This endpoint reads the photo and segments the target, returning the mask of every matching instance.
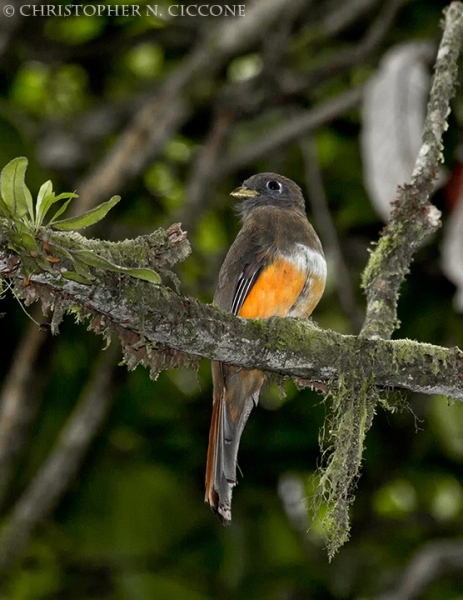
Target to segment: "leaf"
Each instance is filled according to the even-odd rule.
[[[372,204],[380,216],[387,222],[391,209],[391,203],[395,200],[398,186],[409,182],[420,147],[430,83],[430,76],[425,65],[426,59],[433,51],[429,44],[421,42],[412,42],[395,46],[384,55],[377,72],[370,80],[365,90],[364,100],[361,113],[362,121],[361,146],[365,182]]]
[[[45,199],[50,196],[53,192],[52,182],[49,180],[42,185],[37,196],[36,209],[36,215],[35,224],[38,228],[42,223],[44,218],[47,211],[45,207]]]
[[[105,202],[85,213],[79,216],[73,217],[59,221],[53,222],[53,227],[63,230],[76,230],[85,228],[93,225],[103,219],[106,215],[120,200],[120,196],[113,196],[109,201]]]
[[[50,210],[51,206],[57,202],[69,198],[65,204],[64,209],[62,206],[55,214],[51,220],[52,223],[58,213],[62,214],[67,207],[70,201],[74,198],[78,197],[78,195],[74,193],[62,193],[57,196],[52,192],[43,199],[40,218],[41,220],[38,221],[38,225],[40,226],[49,210]]]
[[[98,268],[117,272],[129,275],[133,277],[154,283],[159,283],[161,280],[159,274],[152,270],[147,268],[127,267],[123,267],[112,263],[103,257],[87,250],[78,250],[78,256],[82,261],[91,266]]]
[[[29,227],[22,221],[17,221],[14,228],[15,232],[21,235],[30,231]]]
[[[9,241],[7,245],[7,248],[11,250],[17,254],[21,254],[21,248],[18,244],[17,246],[14,241]]]
[[[161,283],[161,278],[158,273],[150,269],[146,268],[124,268],[120,267],[121,271],[122,272],[135,278],[158,284],[157,283]]]
[[[6,204],[0,196],[0,212],[1,216],[8,218],[11,218],[11,214]]]
[[[21,218],[28,212],[32,220],[33,218],[33,203],[31,194],[25,183],[25,173],[27,169],[28,162],[25,157],[20,157],[12,160],[4,167],[0,175],[0,194],[6,206],[10,216],[15,220]]]
[[[22,242],[22,236],[20,232],[15,231],[11,231],[9,235],[10,239],[9,241],[13,244],[16,249],[14,250],[19,254],[20,254],[23,247]]]
[[[78,273],[86,278],[91,281],[95,280],[96,278],[91,272],[87,264],[82,261],[74,256],[73,258],[72,256],[72,262],[75,269],[77,273]]]
[[[39,266],[42,271],[46,271],[52,274],[56,275],[56,271],[53,267],[51,263],[41,256],[39,254],[34,260],[38,267]]]
[[[53,203],[60,201],[67,198],[71,199],[79,197],[77,196],[79,195],[73,192],[64,192],[55,197]]]
[[[37,249],[37,244],[35,238],[30,234],[26,232],[21,234],[22,241],[22,245],[29,251],[33,251]]]
[[[41,226],[49,209],[54,202],[55,198],[55,192],[51,192],[45,196],[42,201],[40,215],[38,213],[36,221],[37,221],[36,226]]]
[[[70,252],[66,249],[61,246],[53,246],[53,253],[57,255],[61,255],[69,261],[73,266],[76,272],[81,275],[88,280],[91,281],[95,280],[96,278],[91,272],[89,267],[85,263]]]
[[[91,281],[89,279],[82,275],[78,273],[70,271],[62,271],[61,274],[63,278],[77,282],[86,285],[91,285]]]
[[[56,212],[49,222],[49,225],[52,225],[55,220],[64,213],[67,208],[69,204],[73,198],[69,198]]]
[[[74,254],[77,254],[79,259],[83,261],[86,264],[97,268],[113,270],[118,270],[117,266],[106,259],[95,253],[91,251],[87,250],[79,250]]]
[[[443,272],[450,281],[456,286],[457,290],[454,299],[454,307],[459,313],[463,312],[463,191],[460,188],[459,201],[456,207],[452,212],[445,226],[441,250],[442,254],[441,264]]]

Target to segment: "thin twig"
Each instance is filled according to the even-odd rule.
[[[345,2],[339,5],[336,11],[334,11],[328,15],[323,19],[321,28],[324,34],[328,37],[333,37],[337,35],[352,24],[367,12],[378,4],[380,0],[350,0],[350,2]]]
[[[221,177],[237,171],[258,160],[270,155],[278,148],[288,143],[299,139],[308,133],[342,115],[358,106],[361,100],[364,88],[360,86],[349,90],[330,100],[308,111],[304,111],[293,117],[264,137],[233,155],[222,160],[217,168]]]
[[[292,73],[282,76],[281,93],[284,97],[296,96],[308,90],[312,92],[329,79],[344,72],[348,69],[360,64],[368,62],[390,29],[401,7],[411,0],[390,0],[380,12],[357,46],[338,52],[334,56],[303,75],[296,76]]]
[[[326,254],[332,257],[335,271],[334,279],[339,303],[341,309],[351,322],[354,333],[359,333],[363,322],[363,316],[356,301],[351,279],[342,251],[334,223],[328,205],[319,166],[317,148],[314,138],[309,135],[301,143],[304,159],[305,176],[309,202],[313,212],[317,230],[321,238]]]
[[[188,232],[190,236],[200,218],[204,213],[208,201],[211,197],[211,187],[217,179],[216,165],[224,152],[230,133],[234,115],[228,111],[218,113],[209,132],[196,160],[194,161],[186,187],[185,200],[181,214],[174,218],[181,222],[184,229]]]

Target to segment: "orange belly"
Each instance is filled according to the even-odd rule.
[[[242,317],[249,318],[267,318],[273,316],[286,316],[300,295],[306,282],[307,274],[301,271],[290,262],[280,257],[264,269],[251,289],[238,314]]]

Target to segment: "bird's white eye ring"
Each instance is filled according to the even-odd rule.
[[[273,180],[271,180],[267,182],[267,188],[270,190],[275,192],[276,191],[281,192],[282,190],[282,186],[279,181]]]

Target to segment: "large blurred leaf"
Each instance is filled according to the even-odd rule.
[[[454,299],[454,308],[460,312],[463,312],[463,184],[461,179],[456,200],[458,203],[450,215],[445,227],[442,248],[442,259],[441,263],[443,271],[449,280],[456,286],[457,290]]]
[[[425,61],[432,53],[432,45],[420,42],[412,42],[395,46],[384,55],[377,72],[366,87],[362,111],[362,133],[361,138],[365,184],[369,192],[371,201],[379,214],[386,222],[389,217],[391,204],[395,199],[398,186],[409,182],[420,145],[425,116],[426,105],[430,84],[430,77]]]

